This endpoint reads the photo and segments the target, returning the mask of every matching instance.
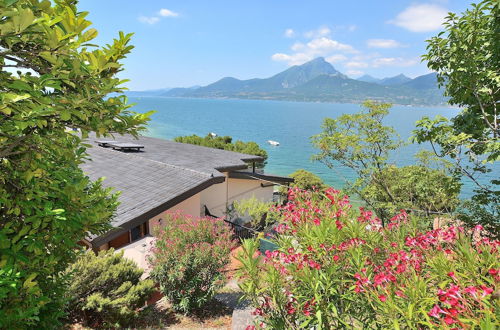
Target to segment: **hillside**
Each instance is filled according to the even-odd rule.
[[[302,65],[293,66],[282,72],[268,78],[243,80],[231,77],[225,77],[216,82],[203,87],[187,89],[183,88],[175,88],[165,92],[161,96],[182,97],[263,99],[323,102],[358,103],[368,99],[407,105],[441,105],[446,104],[446,99],[442,94],[442,90],[438,89],[435,74],[430,74],[412,79],[402,74],[394,77],[379,79],[366,75],[357,80],[349,78],[337,70],[323,58],[319,57]]]

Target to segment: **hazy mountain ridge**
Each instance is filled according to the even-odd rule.
[[[368,99],[407,105],[446,105],[446,99],[443,95],[443,90],[438,88],[436,74],[432,73],[412,79],[402,74],[392,77],[379,79],[366,75],[357,79],[352,79],[338,71],[321,57],[301,65],[292,67],[269,78],[242,80],[231,77],[226,77],[206,86],[195,88],[175,88],[165,92],[160,96],[179,97],[222,98],[261,99],[322,102],[358,103]]]

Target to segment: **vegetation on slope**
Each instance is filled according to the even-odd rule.
[[[268,158],[267,152],[260,147],[257,143],[251,141],[249,142],[245,142],[238,140],[233,143],[232,137],[228,136],[212,136],[211,134],[207,134],[207,136],[201,137],[197,135],[185,136],[180,136],[173,139],[177,142],[185,143],[219,149],[237,152],[247,154],[259,156],[264,158],[264,160]]]

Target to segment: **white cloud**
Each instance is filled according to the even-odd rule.
[[[325,60],[331,63],[341,62],[347,60],[347,57],[345,55],[339,54],[335,54],[326,58]]]
[[[307,32],[303,35],[306,36],[307,40],[302,42],[297,41],[292,44],[290,48],[290,53],[284,52],[276,53],[271,56],[272,60],[285,62],[289,65],[299,65],[318,57],[325,57],[325,60],[332,63],[340,62],[348,60],[347,54],[356,54],[360,53],[352,46],[333,39],[329,36],[332,32],[330,28],[326,26],[320,26],[319,28]],[[297,37],[297,32],[291,29],[286,29],[284,36],[287,37]],[[352,29],[356,28],[352,25]]]
[[[291,38],[295,36],[295,31],[293,29],[289,28],[290,29],[286,29],[284,35],[286,36],[284,37]]]
[[[322,37],[320,38],[314,39],[307,43],[307,47],[314,52],[323,53],[334,50],[339,51],[351,52],[355,52],[354,48],[348,44],[344,44],[326,37]]]
[[[302,53],[298,53],[290,55],[282,53],[277,53],[271,56],[272,60],[276,61],[280,61],[287,62],[287,64],[291,66],[294,65],[299,65],[314,59],[314,55]]]
[[[364,72],[359,70],[348,70],[346,73],[347,75],[352,77],[355,76],[360,76],[365,73]]]
[[[399,57],[384,57],[382,58],[377,58],[373,60],[372,65],[373,67],[390,66],[405,67],[412,66],[419,63],[418,59],[415,58],[407,59]]]
[[[316,38],[328,36],[331,34],[331,29],[326,26],[322,26],[315,30],[308,31],[304,33],[304,36],[307,38]]]
[[[393,24],[411,31],[414,32],[427,32],[440,29],[445,17],[447,16],[447,10],[441,6],[433,4],[413,4],[397,15],[395,19],[388,21],[388,23]]]
[[[168,9],[163,8],[158,11],[158,12],[156,16],[139,16],[138,19],[141,23],[149,24],[152,25],[157,23],[160,21],[161,17],[177,17],[180,15],[176,12],[172,11]]]
[[[351,61],[349,62],[348,62],[344,65],[348,68],[366,68],[370,65],[368,63],[364,62],[355,61]]]
[[[148,24],[152,25],[158,22],[159,22],[160,18],[155,16],[149,17],[145,16],[141,16],[137,19],[142,23]]]
[[[176,12],[172,11],[168,9],[163,8],[159,10],[159,15],[163,17],[176,17],[180,15]]]
[[[303,43],[297,42],[295,43],[291,46],[291,49],[294,51],[299,51],[305,49],[306,46]]]
[[[396,48],[404,46],[395,40],[391,39],[370,39],[368,40],[367,41],[367,46],[371,48]]]

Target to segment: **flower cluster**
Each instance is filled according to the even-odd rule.
[[[212,298],[216,291],[224,282],[223,270],[230,260],[230,252],[236,243],[232,240],[232,231],[222,220],[209,218],[198,218],[181,215],[180,213],[172,213],[167,216],[162,227],[158,227],[155,233],[156,239],[150,251],[149,262],[152,269],[150,276],[160,285],[160,289],[173,305],[174,309],[184,312],[188,312],[194,308],[200,307]]]
[[[364,323],[367,327],[390,328],[395,326],[421,328],[440,328],[444,327],[467,328],[498,322],[495,295],[500,284],[498,242],[482,238],[478,227],[472,234],[459,227],[452,227],[429,230],[426,223],[402,211],[383,226],[381,221],[370,211],[363,208],[356,210],[350,205],[348,197],[333,189],[317,192],[307,192],[294,189],[289,192],[290,202],[279,209],[281,220],[275,229],[277,233],[273,240],[280,249],[259,255],[257,241],[244,241],[244,255],[240,256],[244,266],[241,286],[247,298],[254,302],[257,317],[269,328],[299,328],[303,323],[310,327],[357,327]]]

